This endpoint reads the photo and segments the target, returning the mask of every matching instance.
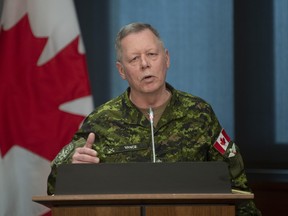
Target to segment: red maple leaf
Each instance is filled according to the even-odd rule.
[[[226,144],[226,140],[223,136],[221,139],[220,137],[220,143],[221,145],[225,145]]]
[[[78,37],[48,62],[41,66],[36,65],[40,55],[47,41],[47,38],[37,38],[33,36],[27,15],[26,14],[14,27],[7,31],[0,31],[0,78],[1,82],[0,89],[0,143],[1,153],[3,158],[13,145],[17,145],[27,149],[51,161],[62,147],[70,142],[73,135],[78,128],[84,117],[67,113],[59,110],[59,106],[64,103],[90,94],[85,56],[78,53]]]

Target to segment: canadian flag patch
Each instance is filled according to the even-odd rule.
[[[214,146],[217,151],[218,151],[223,155],[224,155],[226,151],[230,141],[230,137],[229,137],[224,129],[222,129],[218,137],[213,146]]]

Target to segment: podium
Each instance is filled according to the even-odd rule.
[[[64,165],[58,168],[55,195],[51,196],[36,196],[31,199],[52,209],[53,216],[118,216],[184,216],[188,215],[207,216],[211,215],[216,216],[230,216],[235,215],[235,207],[238,202],[242,202],[254,198],[253,194],[231,193],[231,184],[228,172],[227,164],[223,162],[194,162],[192,163],[138,163],[116,164],[74,164]]]
[[[90,195],[66,195],[44,196],[35,196],[31,199],[52,209],[52,216],[104,216],[182,216],[186,215],[209,216],[230,216],[235,215],[235,205],[239,202],[255,198],[253,194],[241,194],[235,193],[219,194],[221,193],[214,194],[208,193],[210,194],[112,194]]]

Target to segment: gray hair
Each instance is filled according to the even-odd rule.
[[[123,39],[130,34],[140,32],[146,29],[148,29],[156,36],[163,47],[164,49],[164,44],[157,30],[149,24],[144,23],[140,23],[136,22],[137,23],[131,23],[122,27],[118,33],[116,37],[115,44],[116,53],[116,57],[117,61],[121,61],[122,55],[122,48],[121,43],[122,39]]]

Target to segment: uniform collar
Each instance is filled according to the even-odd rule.
[[[143,114],[129,99],[130,87],[128,87],[126,91],[122,94],[122,104],[124,117],[123,121],[126,121],[131,124],[139,124],[143,126],[144,127],[150,126],[150,122],[149,121]],[[181,104],[179,97],[178,91],[172,87],[173,86],[168,83],[166,83],[166,88],[170,91],[172,95],[170,101],[167,106],[159,122],[158,123],[157,128],[162,126],[163,125],[176,118],[180,118],[184,115],[186,115],[182,112],[176,112]]]

